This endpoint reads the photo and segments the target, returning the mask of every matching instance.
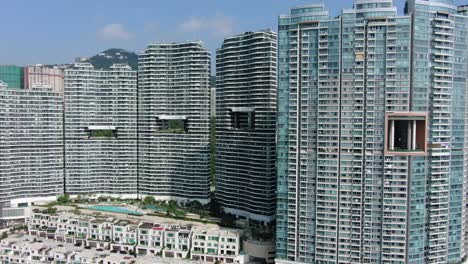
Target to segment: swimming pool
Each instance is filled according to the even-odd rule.
[[[153,210],[160,213],[166,213],[166,209],[165,211],[164,209],[157,206],[151,205],[149,205],[144,208],[147,209]]]
[[[94,206],[90,206],[85,209],[90,209],[92,210],[109,212],[126,214],[139,216],[144,215],[143,213],[136,211],[131,210],[123,207],[112,206],[106,205],[96,205]]]

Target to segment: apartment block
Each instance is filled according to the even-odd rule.
[[[180,259],[181,258],[187,258],[189,254],[190,250],[190,244],[192,232],[190,229],[182,228],[175,226],[171,226],[165,229],[165,243],[164,241],[165,247],[162,253],[162,257],[176,258]]]
[[[429,152],[425,160],[414,160],[410,164],[412,171],[410,185],[412,190],[410,203],[411,207],[409,240],[414,241],[409,248],[409,260],[422,261],[430,263],[457,262],[466,255],[464,236],[465,224],[465,200],[467,172],[467,131],[465,127],[467,123],[466,111],[467,113],[468,37],[468,17],[463,7],[457,8],[452,1],[408,1],[408,12],[413,14],[414,22],[413,44],[412,97],[411,107],[416,111],[428,112],[429,127],[427,137]],[[430,210],[422,209],[424,206]],[[420,174],[425,174],[424,179]]]
[[[192,260],[207,262],[235,263],[240,261],[238,257],[240,254],[240,248],[239,233],[226,230],[223,231],[210,229],[209,230],[198,228],[199,229],[194,229],[192,237],[192,245],[191,256]]]
[[[59,195],[63,194],[63,103],[62,94],[56,92],[50,87],[37,87],[31,90],[24,90],[8,89],[4,86],[0,91],[0,108],[0,202],[4,205],[16,207],[19,205],[24,206],[35,200],[53,200]]]
[[[108,250],[87,249],[71,244],[55,241],[48,239],[43,239],[39,241],[36,238],[28,236],[25,237],[18,234],[13,234],[12,237],[7,238],[0,241],[0,262],[9,264],[32,263],[76,263],[99,264],[105,263],[108,264],[132,264],[136,261],[134,257],[129,255],[112,253]]]
[[[137,254],[142,255],[155,255],[161,252],[163,248],[164,242],[165,227],[161,225],[157,224],[147,223],[143,223],[138,226],[138,244],[136,248]]]
[[[451,0],[407,1],[405,15],[398,15],[392,0],[356,0],[353,8],[343,10],[340,16],[331,18],[324,4],[312,4],[291,9],[291,13],[279,17],[278,50],[278,124],[277,171],[278,175],[277,242],[277,263],[443,263],[460,262],[466,253],[464,247],[465,183],[467,161],[465,151],[466,139],[467,40],[468,18]]]
[[[138,227],[137,223],[133,223],[125,220],[119,220],[113,224],[112,232],[112,240],[111,249],[117,251],[128,251],[134,248],[137,243],[137,227]]]
[[[241,217],[263,222],[271,222],[274,218],[276,203],[275,195],[276,177],[276,93],[277,85],[276,74],[277,38],[276,33],[269,30],[248,32],[225,39],[221,47],[217,51],[217,79],[216,90],[217,94],[216,161],[216,198],[226,213],[230,213]]]
[[[160,256],[164,258],[179,259],[185,259],[189,258],[195,261],[230,263],[244,263],[248,260],[248,256],[240,251],[240,235],[239,230],[231,230],[207,226],[197,226],[166,223],[152,223],[148,221],[132,221],[103,216],[79,215],[69,212],[63,212],[51,214],[44,210],[35,209],[31,217],[27,222],[28,226],[28,234],[39,239],[47,239],[73,245],[77,247],[95,248],[101,251],[124,252],[134,252],[139,256]]]
[[[27,66],[23,68],[24,85],[24,89],[29,90],[36,86],[40,86],[47,85],[53,87],[54,91],[59,92],[63,92],[64,88],[64,73],[63,69],[56,66],[34,65],[36,66]]]
[[[150,44],[145,51],[139,55],[138,93],[139,107],[138,119],[139,147],[139,192],[143,195],[154,195],[157,199],[170,200],[197,200],[206,204],[210,198],[209,138],[210,114],[210,54],[201,42],[184,42],[182,43]]]
[[[13,236],[0,241],[0,262],[9,264],[32,263],[75,263],[98,264],[146,264],[150,263],[167,264],[199,264],[202,262],[194,260],[163,258],[156,256],[147,255],[135,257],[127,254],[115,253],[108,250],[88,249],[71,244],[45,239],[40,241],[34,240],[34,237],[20,237],[15,234]],[[232,262],[235,263],[243,263],[241,262]]]
[[[65,148],[65,191],[71,195],[88,194],[113,195],[121,197],[137,197],[137,73],[131,69],[128,65],[116,64],[107,70],[95,70],[90,63],[77,63],[65,70],[64,88]]]

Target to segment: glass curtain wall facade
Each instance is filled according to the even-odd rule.
[[[308,263],[437,263],[460,261],[463,256],[464,183],[466,160],[463,151],[465,146],[466,62],[466,17],[458,15],[451,1],[420,1],[407,3],[408,15],[398,16],[392,1],[357,0],[353,9],[344,9],[340,17],[331,19],[322,4],[304,6],[292,9],[290,15],[279,17],[278,50],[278,164],[277,253],[279,263],[294,261]]]
[[[411,177],[411,226],[409,239],[413,242],[409,248],[410,260],[432,263],[457,262],[464,256],[464,219],[465,211],[464,182],[466,174],[465,132],[466,118],[466,105],[468,42],[468,18],[462,8],[458,9],[451,0],[441,0],[421,1],[408,1],[408,12],[413,14],[413,71],[412,108],[416,111],[427,111],[429,115],[429,145],[432,149],[426,159],[412,158]]]
[[[275,163],[276,151],[275,139],[276,135],[276,64],[277,48],[276,33],[266,30],[246,33],[225,39],[221,47],[217,51],[217,83],[216,87],[218,99],[216,143],[217,147],[216,170],[216,198],[225,212],[257,221],[270,222],[274,219],[276,204],[275,194],[276,180],[276,167]]]
[[[197,200],[203,203],[209,202],[210,196],[210,159],[209,138],[210,116],[210,54],[202,42],[182,42],[184,43],[152,44],[139,56],[139,73],[138,77],[139,93],[139,133],[139,192],[143,195],[154,195],[157,199],[170,200]]]
[[[105,70],[95,70],[90,63],[78,63],[65,70],[65,86],[64,90],[65,112],[65,157],[66,193],[73,195],[86,194],[109,195],[132,198],[137,196],[137,73],[131,69],[128,65],[116,64]]]

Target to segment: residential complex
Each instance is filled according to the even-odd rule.
[[[107,195],[129,198],[137,198],[139,189],[143,195],[153,195],[162,199],[176,199],[197,200],[207,203],[210,198],[209,145],[210,93],[209,83],[210,71],[210,55],[201,42],[189,42],[177,44],[150,45],[145,53],[141,55],[140,94],[141,122],[138,122],[137,73],[125,64],[115,64],[108,69],[97,70],[89,63],[76,63],[62,68],[53,68],[45,66],[0,66],[1,92],[6,94],[2,109],[6,113],[3,125],[9,130],[2,130],[6,142],[10,141],[14,144],[28,144],[29,139],[43,146],[20,152],[18,146],[2,144],[4,158],[1,164],[6,172],[1,180],[13,189],[22,190],[24,198],[31,197],[23,206],[44,198],[41,192],[53,194],[50,199],[63,192],[73,195],[87,194]],[[60,180],[60,186],[53,185],[44,179],[35,183],[35,190],[24,188],[25,182],[33,182],[40,179],[25,175],[36,174],[35,170]],[[10,135],[26,133],[25,128],[32,129],[28,133],[38,136],[24,140]],[[3,208],[8,207],[16,195],[3,196]],[[28,115],[35,111],[42,115],[39,119]],[[15,165],[21,162],[30,164],[30,168]],[[141,181],[137,181],[138,165],[140,165]],[[46,162],[36,155],[53,158]],[[136,131],[140,126],[141,141]],[[55,131],[48,129],[53,123]],[[8,188],[0,191],[12,193]],[[13,175],[21,180],[13,181]],[[137,155],[138,147],[142,151]],[[54,146],[58,147],[48,152]]]
[[[195,201],[206,204],[215,199],[209,210],[219,208],[236,218],[224,217],[218,221],[244,224],[246,233],[210,225],[158,222],[150,215],[118,217],[100,214],[79,215],[68,212],[34,211],[28,221],[28,236],[0,240],[0,262],[13,263],[55,262],[60,263],[244,263],[251,261],[285,264],[302,263],[461,263],[468,255],[468,6],[456,6],[454,0],[406,0],[405,13],[399,15],[393,0],[354,0],[354,7],[341,10],[340,16],[331,17],[324,2],[292,8],[288,14],[279,16],[278,34],[268,30],[248,32],[226,38],[216,53],[216,88],[211,87],[211,54],[201,41],[150,44],[138,57],[138,72],[123,64],[115,64],[107,69],[96,69],[84,60],[68,66],[0,66],[0,225],[26,217],[35,201],[53,201],[61,194],[110,196],[132,199],[154,196],[158,200]],[[210,186],[210,119],[216,116],[216,186]],[[265,234],[276,219],[276,238]]]
[[[196,261],[227,263],[243,263],[248,260],[248,256],[240,253],[240,234],[238,230],[228,229],[223,229],[213,225],[202,225],[198,226],[162,223],[153,223],[146,220],[142,221],[134,220],[124,220],[107,216],[79,215],[69,212],[63,212],[56,214],[50,214],[46,210],[41,211],[36,208],[28,222],[28,235],[41,239],[47,239],[80,247],[101,249],[105,251],[135,253],[139,256],[160,256],[164,258],[183,259],[189,258]]]
[[[63,100],[61,94],[54,91],[50,86],[38,87],[28,90],[10,89],[4,86],[0,88],[0,185],[0,208],[11,206],[22,206],[35,199],[54,200],[59,195],[63,194]]]
[[[276,178],[276,132],[276,58],[277,54],[276,33],[269,30],[249,32],[225,39],[221,47],[217,50],[216,67],[217,80],[216,89],[217,94],[216,161],[216,198],[225,212],[257,221],[269,222],[274,219],[276,204],[275,194]]]
[[[136,263],[135,257],[125,254],[120,254],[114,253],[108,250],[103,250],[87,249],[71,244],[44,238],[40,240],[31,236],[16,235],[0,241],[0,262],[9,264],[30,263],[78,263],[99,264],[103,263],[110,264],[132,264]]]
[[[139,106],[138,114],[139,152],[139,192],[143,195],[152,195],[159,199],[196,200],[206,204],[210,198],[209,137],[210,115],[210,54],[201,42],[184,42],[182,43],[152,44],[139,56],[138,93]]]
[[[278,51],[278,155],[277,263],[299,262],[310,263],[443,263],[460,262],[465,255],[464,240],[465,191],[463,187],[467,171],[465,129],[466,123],[467,55],[468,17],[457,13],[457,7],[449,0],[409,1],[406,8],[407,15],[399,16],[391,0],[356,0],[354,8],[343,10],[341,16],[331,19],[323,3],[293,8],[290,13],[279,17]]]
[[[65,70],[64,106],[65,160],[65,191],[69,194],[92,194],[115,195],[121,197],[137,197],[137,73],[131,69],[128,65],[116,64],[105,70],[95,70],[90,63],[77,63]]]

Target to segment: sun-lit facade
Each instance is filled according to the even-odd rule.
[[[47,86],[35,87],[29,90],[8,89],[5,85],[0,85],[0,191],[0,203],[4,206],[26,206],[35,201],[46,200],[54,200],[59,195],[63,194],[63,101],[62,94],[54,91],[53,87]]]
[[[65,70],[64,106],[65,162],[65,189],[68,194],[75,195],[87,195],[91,194],[102,195],[110,195],[133,198],[137,198],[137,72],[132,70],[128,65],[115,64],[106,70],[96,70],[90,63],[77,63]]]
[[[138,186],[140,195],[151,195],[163,200],[197,200],[203,203],[209,202],[210,196],[210,159],[209,138],[210,116],[210,54],[202,42],[160,43],[148,45],[147,49],[139,55],[138,93],[139,107],[138,111],[139,157],[139,177]]]
[[[324,4],[309,5],[292,9],[290,14],[279,18],[278,49],[278,170],[277,255],[279,263],[293,261],[308,263],[443,263],[460,261],[464,255],[464,181],[466,177],[465,130],[466,121],[467,57],[467,17],[459,14],[452,1],[409,1],[407,7],[408,15],[397,15],[397,9],[390,0],[356,0],[353,9],[344,9],[338,18],[330,18]]]

